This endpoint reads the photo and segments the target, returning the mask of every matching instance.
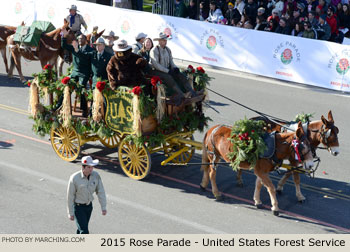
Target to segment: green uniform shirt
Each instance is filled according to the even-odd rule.
[[[100,56],[98,52],[98,51],[94,50],[90,52],[84,52],[80,51],[76,53],[79,57],[84,54],[88,56],[90,58],[93,77],[92,79],[93,83],[93,87],[95,87],[98,78],[100,78],[103,80],[108,80],[108,78],[106,68],[110,59],[113,55],[104,50]]]
[[[91,52],[94,50],[88,45],[87,45],[83,48],[79,48],[79,51],[80,52],[75,52],[74,47],[71,45],[67,44],[66,40],[67,39],[63,38],[61,44],[63,49],[65,49],[72,53],[73,57],[73,69],[71,77],[77,77],[75,76],[82,77],[90,77],[91,71],[91,61],[90,56],[85,53],[89,52]],[[83,52],[80,54],[78,53]]]
[[[74,216],[74,203],[85,204],[89,204],[94,200],[93,193],[96,192],[98,198],[101,206],[101,210],[106,210],[106,197],[102,181],[98,173],[93,170],[89,178],[85,177],[82,171],[79,171],[73,174],[72,174],[69,180],[67,191],[67,203],[68,205],[67,210],[69,215]]]

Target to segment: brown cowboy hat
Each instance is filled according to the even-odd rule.
[[[120,38],[117,36],[115,36],[115,34],[112,30],[108,32],[107,33],[106,35],[102,35],[103,38],[112,37],[115,39],[113,40],[117,40]]]

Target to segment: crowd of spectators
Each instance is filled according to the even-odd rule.
[[[344,37],[350,37],[350,17],[349,0],[222,0],[197,2],[198,0],[190,0],[187,6],[183,1],[185,0],[175,0],[175,16],[180,17],[194,19],[224,25],[277,33],[307,38],[331,41],[339,43],[343,42]]]

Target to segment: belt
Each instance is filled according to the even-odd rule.
[[[74,204],[77,206],[88,206],[93,202],[91,202],[87,204],[77,203]]]

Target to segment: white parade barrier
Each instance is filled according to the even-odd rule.
[[[120,38],[124,38],[131,44],[135,42],[134,38],[136,34],[142,31],[154,38],[162,31],[170,35],[169,45],[175,58],[241,71],[249,73],[341,91],[350,92],[350,46],[327,42],[252,30],[214,24],[193,20],[160,15],[111,7],[73,0],[17,0],[11,1],[0,0],[1,5],[0,14],[0,23],[17,26],[24,20],[29,26],[33,20],[51,21],[57,27],[62,26],[63,20],[68,14],[68,7],[72,4],[76,4],[88,25],[88,30],[97,25],[100,29],[113,30]]]

